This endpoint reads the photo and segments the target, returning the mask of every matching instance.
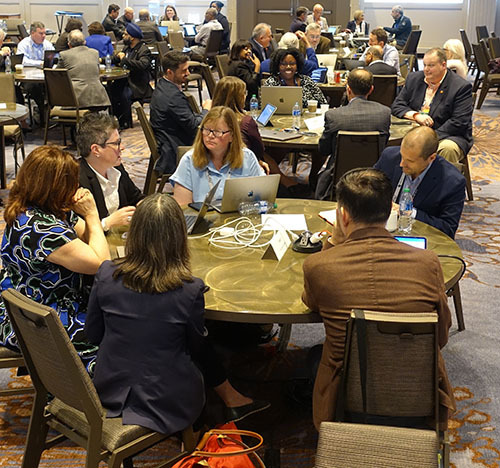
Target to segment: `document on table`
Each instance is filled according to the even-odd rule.
[[[292,231],[298,231],[302,232],[308,229],[306,221],[304,214],[266,214],[261,216],[261,221],[263,225],[263,230],[274,230],[280,227]]]

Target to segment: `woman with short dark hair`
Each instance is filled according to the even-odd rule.
[[[113,56],[114,50],[111,40],[109,36],[105,35],[105,30],[101,23],[96,21],[89,24],[88,29],[89,36],[86,39],[86,43],[87,47],[95,49],[99,52],[99,57],[103,59],[107,55]]]
[[[55,44],[55,51],[60,52],[69,49],[68,40],[68,36],[70,32],[74,30],[78,30],[82,31],[83,25],[81,20],[74,18],[69,18],[65,27],[65,31],[60,35]]]

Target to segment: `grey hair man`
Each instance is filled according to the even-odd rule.
[[[391,15],[394,20],[394,24],[390,27],[383,27],[391,35],[396,42],[398,49],[402,49],[406,43],[412,29],[412,24],[410,19],[404,15],[403,7],[400,5],[396,5],[392,8]]]
[[[254,28],[252,32],[252,36],[249,40],[252,48],[253,53],[261,62],[270,57],[271,54],[277,47],[273,40],[272,31],[270,25],[265,23],[258,23]]]

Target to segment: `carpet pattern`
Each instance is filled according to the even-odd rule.
[[[468,269],[460,284],[465,318],[466,330],[458,333],[454,322],[448,344],[443,353],[457,403],[457,411],[450,419],[451,458],[452,466],[457,468],[500,467],[500,375],[497,371],[500,354],[499,324],[500,284],[499,275],[500,247],[500,99],[486,100],[483,111],[473,113],[475,144],[469,155],[473,180],[474,202],[466,202],[456,239],[462,249]],[[288,351],[282,355],[277,355],[272,344],[228,358],[228,366],[233,383],[243,391],[261,398],[267,398],[273,403],[270,410],[240,423],[238,427],[256,430],[265,436],[265,447],[262,453],[269,466],[279,466],[272,461],[279,459],[282,467],[313,467],[318,435],[312,425],[310,407],[295,403],[287,397],[287,381],[293,377],[299,377],[305,366],[305,349],[322,341],[324,336],[322,324],[294,326]],[[0,467],[20,467],[32,400],[32,396],[0,397]],[[122,136],[126,149],[123,156],[127,169],[139,187],[143,186],[149,153],[140,126],[136,123],[135,128],[123,131]],[[40,467],[84,467],[84,451],[66,442],[45,453]],[[176,450],[176,443],[168,441],[135,458],[137,467],[149,467]],[[0,374],[0,388],[27,385],[29,377],[16,378],[13,370],[2,370]],[[28,137],[28,151],[40,140],[38,135]],[[13,177],[12,162],[8,162],[9,174]],[[8,191],[1,191],[0,195],[3,199]]]

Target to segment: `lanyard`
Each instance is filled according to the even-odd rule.
[[[398,198],[403,184],[406,176],[404,172],[403,172],[398,182],[398,184],[393,195],[392,201],[395,203]]]

